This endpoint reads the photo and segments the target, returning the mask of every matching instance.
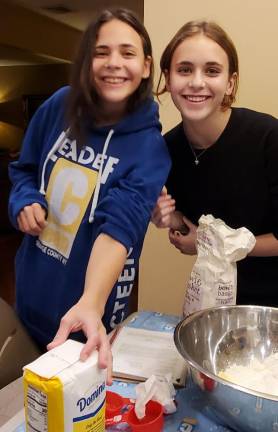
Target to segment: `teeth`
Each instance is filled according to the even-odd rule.
[[[207,96],[186,96],[186,99],[192,102],[202,102],[206,100],[207,98]]]
[[[123,83],[125,80],[124,78],[114,77],[104,77],[103,80],[108,83],[115,84],[119,83]]]

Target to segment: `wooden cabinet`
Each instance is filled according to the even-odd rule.
[[[8,153],[0,153],[0,296],[10,304],[13,305],[15,298],[15,285],[14,262],[15,255],[22,238],[21,233],[17,232],[10,224],[8,216],[8,199],[11,186],[8,176],[8,163],[13,160]]]

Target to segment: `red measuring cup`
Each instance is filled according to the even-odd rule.
[[[161,432],[163,428],[163,409],[161,404],[155,401],[149,401],[146,405],[146,410],[145,417],[140,420],[136,417],[133,401],[127,398],[122,397],[116,393],[107,390],[106,395],[106,426],[107,426],[119,423],[128,423],[133,432]]]

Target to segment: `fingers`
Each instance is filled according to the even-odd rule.
[[[106,382],[108,386],[112,385],[112,368],[113,364],[111,346],[105,329],[102,324],[97,337],[89,338],[82,351],[81,352],[80,358],[82,361],[86,360],[91,353],[96,349],[98,349],[98,365],[100,369],[107,369],[107,375]]]
[[[112,354],[110,342],[106,333],[106,331],[104,327],[103,326],[100,332],[100,342],[99,351],[98,364],[100,368],[107,368],[107,384],[110,385],[112,384]]]
[[[108,386],[112,385],[113,381],[113,375],[112,377],[113,369],[113,359],[111,349],[110,347],[110,351],[108,353],[108,357],[107,374],[107,380],[106,382]]]
[[[194,228],[196,228],[196,225],[191,222],[187,217],[183,215],[183,219],[182,217],[184,223],[191,229]]]
[[[88,337],[87,342],[83,348],[80,355],[80,360],[85,361],[92,352],[96,349],[98,349],[98,364],[99,368],[103,369],[107,369],[107,377],[106,381],[107,385],[112,385],[112,356],[111,347],[108,336],[107,337],[106,331],[102,324],[98,331],[98,334],[96,333]]]
[[[196,250],[196,229],[191,231],[188,235],[183,235],[179,232],[174,230],[169,230],[168,236],[169,236],[170,243],[174,245],[181,253],[189,255],[195,255],[197,251]],[[192,226],[195,227],[195,225]]]
[[[82,350],[80,354],[80,359],[81,361],[85,361],[91,354],[94,350],[101,345],[100,338],[97,332],[95,332],[89,336],[87,336],[87,341]],[[107,366],[106,362],[104,365],[104,359],[102,363],[102,368],[106,368]]]
[[[98,363],[100,368],[104,368],[108,367],[109,359],[111,351],[111,347],[108,336],[107,335],[104,327],[102,325],[102,327],[99,332],[100,336],[99,355],[99,359]]]
[[[73,328],[73,326],[71,322],[65,317],[63,317],[60,323],[59,329],[58,330],[52,342],[47,345],[48,350],[52,349],[66,341]]]
[[[40,234],[47,224],[45,217],[46,213],[45,209],[38,203],[34,203],[29,206],[25,206],[21,211],[17,219],[18,225],[20,230],[25,233],[36,236]]]
[[[183,235],[178,231],[174,230],[169,230],[169,239],[171,243],[172,244],[178,249],[181,251],[182,251],[183,246],[188,243],[188,237]]]
[[[159,228],[164,228],[169,227],[171,219],[171,215],[175,210],[175,200],[171,198],[171,195],[161,195],[158,199],[157,203],[152,213],[152,222]]]
[[[45,227],[47,224],[45,217],[46,219],[46,211],[40,204],[36,203],[35,202],[32,206],[34,217],[37,224],[41,229],[45,228]]]
[[[181,236],[180,232],[170,229],[168,234],[170,242],[175,246],[175,247],[180,248],[181,239],[182,235]]]
[[[17,222],[20,230],[25,233],[34,234],[31,231],[31,229],[28,223],[28,221],[25,215],[23,210],[22,210],[19,215],[17,219]]]
[[[99,315],[93,311],[87,308],[80,302],[79,302],[70,309],[62,319],[58,330],[52,342],[48,344],[47,349],[52,349],[66,341],[70,333],[78,330],[82,330],[87,338],[87,341],[82,349],[80,353],[80,361],[86,361],[93,351],[97,349],[98,351],[98,366],[103,369],[107,368],[107,381],[108,385],[112,385],[112,356],[110,343],[104,326]]]
[[[172,199],[171,195],[167,194],[163,195],[160,195],[157,201],[157,205],[162,208],[172,205],[175,205],[175,201],[176,200]]]
[[[156,211],[153,213],[152,222],[159,228],[166,228],[170,226],[171,218],[171,214],[173,213],[174,209],[168,208],[166,208],[161,211]]]
[[[98,363],[100,368],[106,368],[108,365],[108,359],[109,355],[108,354],[110,350],[110,344],[109,339],[106,333],[106,331],[102,323],[97,324],[97,321],[86,326],[86,327],[91,330],[87,331],[84,327],[84,332],[87,337],[87,341],[84,347],[81,352],[80,359],[84,361],[95,349],[98,349],[99,354],[98,355]]]

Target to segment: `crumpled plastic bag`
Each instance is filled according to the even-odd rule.
[[[199,225],[197,229],[197,258],[192,270],[186,291],[183,312],[185,317],[197,311],[207,308],[224,305],[236,305],[237,285],[237,269],[236,262],[246,257],[248,253],[252,250],[256,242],[254,235],[245,227],[234,229],[226,225],[221,219],[217,219],[210,215],[202,215],[199,221]]]
[[[145,406],[149,400],[153,400],[158,402],[162,405],[164,414],[170,414],[176,411],[176,406],[174,402],[174,399],[176,392],[173,385],[171,381],[171,376],[159,376],[151,375],[146,381],[139,384],[135,387],[136,394],[135,413],[138,419],[142,419],[145,415]]]

